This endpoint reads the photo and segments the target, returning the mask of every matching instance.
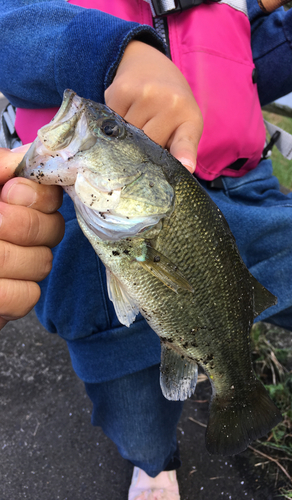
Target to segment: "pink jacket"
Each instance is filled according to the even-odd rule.
[[[258,165],[265,142],[265,130],[256,85],[253,81],[254,68],[250,42],[250,25],[247,15],[237,8],[239,4],[244,5],[244,0],[236,1],[236,8],[232,7],[233,0],[221,0],[221,3],[202,4],[186,11],[168,16],[169,39],[171,56],[173,61],[185,76],[192,89],[204,119],[204,128],[198,151],[196,175],[206,180],[212,180],[221,175],[236,177],[241,176]],[[95,8],[126,20],[133,21],[143,24],[153,25],[150,5],[144,0],[71,0],[68,2],[87,8]],[[16,130],[24,143],[34,139],[38,128],[49,122],[56,112],[55,108],[43,110],[17,110]]]

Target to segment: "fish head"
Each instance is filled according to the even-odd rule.
[[[132,236],[156,224],[173,210],[174,202],[174,190],[166,178],[161,167],[161,159],[164,153],[164,149],[154,143],[140,130],[128,123],[112,110],[106,106],[78,96],[71,90],[66,90],[59,111],[50,123],[39,130],[37,137],[17,169],[16,174],[35,180],[41,184],[60,184],[74,201],[75,207],[90,228],[102,239],[116,240],[125,237]]]

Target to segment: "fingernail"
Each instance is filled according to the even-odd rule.
[[[10,188],[7,194],[7,199],[8,203],[13,204],[20,205],[28,207],[32,206],[36,202],[37,194],[35,190],[31,187],[25,184],[17,183],[19,184],[13,184]]]
[[[178,159],[192,174],[195,170],[196,165],[189,159],[183,157]]]
[[[9,150],[13,153],[26,153],[28,149],[28,146],[30,145],[23,145],[21,146],[20,146],[16,148]]]

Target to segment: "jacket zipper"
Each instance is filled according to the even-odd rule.
[[[153,26],[157,33],[164,42],[166,46],[167,50],[167,56],[171,59],[170,49],[169,38],[169,33],[167,19],[166,17],[154,17],[153,20]]]

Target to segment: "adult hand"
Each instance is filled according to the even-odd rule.
[[[201,113],[190,88],[185,78],[176,66],[164,55],[156,49],[146,44],[135,40],[130,42],[125,51],[112,84],[108,88],[105,93],[105,102],[111,108],[132,124],[141,129],[153,140],[162,146],[167,148],[189,171],[194,172],[196,164],[197,149],[203,128],[203,121]]]
[[[0,185],[2,186],[0,198],[0,330],[10,320],[25,316],[36,304],[40,296],[40,286],[35,282],[43,280],[49,273],[52,265],[52,253],[50,249],[61,241],[64,233],[64,220],[57,210],[62,205],[62,188],[55,186],[44,186],[23,178],[13,178],[15,169],[29,146],[25,146],[12,151],[0,147]]]

